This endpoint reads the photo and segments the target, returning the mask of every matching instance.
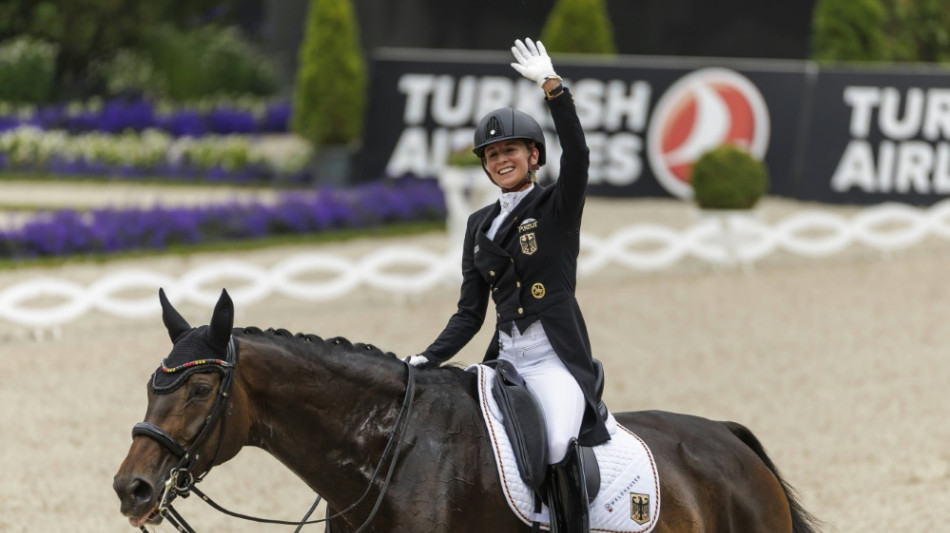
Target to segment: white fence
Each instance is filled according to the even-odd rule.
[[[158,313],[157,287],[164,287],[172,299],[211,307],[217,299],[222,279],[240,285],[231,296],[245,306],[276,294],[307,301],[320,301],[338,298],[362,286],[400,294],[418,293],[458,278],[458,250],[450,245],[443,254],[412,247],[384,247],[355,260],[323,253],[308,253],[292,256],[268,268],[229,259],[206,264],[177,276],[139,270],[122,270],[109,273],[87,286],[64,279],[37,277],[0,290],[0,319],[35,329],[56,328],[94,310],[119,317],[139,317]],[[950,240],[950,199],[925,209],[889,203],[867,208],[849,217],[814,211],[795,214],[770,226],[746,214],[732,212],[703,217],[694,224],[681,230],[653,224],[634,224],[603,238],[582,233],[578,275],[589,275],[613,263],[638,271],[664,270],[689,257],[713,264],[746,267],[775,252],[782,251],[809,257],[831,256],[856,243],[884,252],[910,247],[931,236]],[[62,302],[44,307],[29,304],[45,297]],[[140,298],[122,298],[118,295],[136,291],[148,294]],[[450,236],[450,242],[461,242],[459,237]],[[317,277],[320,281],[300,281]]]
[[[910,247],[931,236],[950,239],[950,199],[928,208],[921,208],[891,203],[868,207],[849,217],[821,211],[804,211],[770,225],[742,212],[707,213],[699,222],[682,231],[651,224],[640,224],[621,229],[604,241],[587,235],[582,244],[592,253],[579,267],[582,273],[592,272],[611,260],[637,270],[655,270],[669,267],[686,257],[693,257],[714,264],[747,267],[775,252],[782,251],[809,257],[831,256],[854,244],[860,244],[885,253]],[[651,244],[650,250],[635,251]]]

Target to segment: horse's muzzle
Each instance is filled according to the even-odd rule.
[[[114,480],[113,487],[120,500],[120,512],[129,518],[130,523],[135,527],[139,527],[145,523],[157,521],[161,518],[158,512],[157,501],[154,485],[149,481],[139,476],[117,476]]]

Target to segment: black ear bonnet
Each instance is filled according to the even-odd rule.
[[[171,304],[161,288],[159,294],[164,322],[174,345],[170,353],[152,375],[152,385],[154,392],[161,394],[176,390],[193,374],[201,372],[217,372],[224,374],[233,367],[237,359],[237,345],[231,334],[234,313],[233,304],[227,292],[223,290],[214,309],[210,325],[192,328]]]
[[[234,340],[223,347],[210,340],[208,334],[210,330],[209,326],[200,326],[185,334],[180,337],[169,354],[155,371],[152,376],[152,385],[154,392],[161,394],[169,393],[180,387],[192,374],[204,372],[217,372],[224,375],[227,369],[233,365],[236,355],[236,345]]]

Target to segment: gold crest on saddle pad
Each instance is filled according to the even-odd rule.
[[[648,494],[634,493],[630,493],[630,499],[631,519],[641,525],[646,523],[650,518],[650,498]]]
[[[536,238],[534,232],[530,232],[532,233],[527,233],[520,236],[520,242],[521,248],[523,253],[527,255],[531,255],[537,251],[538,247]]]

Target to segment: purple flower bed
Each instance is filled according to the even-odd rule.
[[[258,202],[235,202],[203,207],[158,207],[150,209],[98,209],[85,213],[69,210],[41,213],[15,231],[0,232],[0,258],[9,260],[146,250],[163,250],[171,246],[233,241],[243,241],[283,235],[312,234],[333,230],[370,228],[401,222],[445,220],[446,211],[443,194],[435,181],[405,177],[395,180],[387,180],[346,189],[327,189],[282,194],[274,206]]]
[[[145,100],[114,100],[106,102],[98,111],[71,112],[68,105],[60,104],[39,107],[31,116],[25,118],[15,115],[0,116],[0,132],[14,129],[22,125],[31,125],[47,130],[64,130],[74,134],[92,132],[119,133],[127,130],[142,131],[149,129],[163,130],[175,136],[187,136],[198,137],[209,134],[287,133],[291,111],[289,102],[274,102],[267,104],[265,110],[259,116],[246,109],[224,104],[220,104],[203,113],[191,108],[176,109],[168,113],[160,113],[152,102]]]

